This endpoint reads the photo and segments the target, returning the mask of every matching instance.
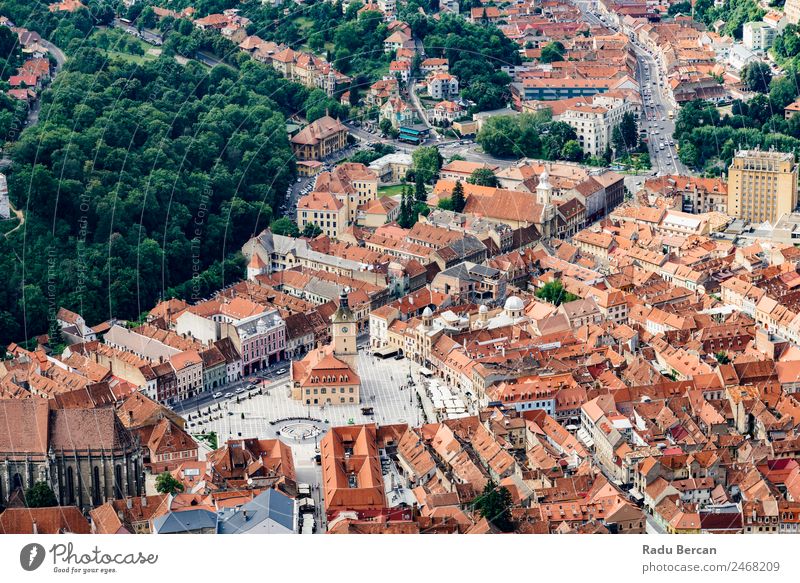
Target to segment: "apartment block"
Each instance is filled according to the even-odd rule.
[[[794,210],[797,205],[797,166],[794,154],[759,150],[741,150],[736,153],[729,169],[728,184],[728,215],[758,223],[768,222],[775,223],[779,217]]]

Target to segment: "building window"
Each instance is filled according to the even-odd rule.
[[[94,466],[93,471],[93,502],[95,505],[99,505],[102,503],[100,493],[100,472],[98,466]]]

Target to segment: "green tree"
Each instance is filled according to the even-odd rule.
[[[728,364],[732,361],[725,351],[718,351],[715,355],[715,359],[716,359],[718,363],[723,365]]]
[[[169,472],[165,471],[156,477],[156,490],[162,494],[173,495],[184,491],[184,485]]]
[[[565,53],[565,48],[563,44],[557,41],[547,44],[541,51],[540,61],[544,63],[549,63],[563,60]]]
[[[795,80],[792,75],[788,75],[780,78],[773,78],[770,84],[769,95],[769,102],[772,109],[778,111],[782,110],[796,99],[798,91],[798,87]]]
[[[382,133],[386,135],[390,135],[393,129],[394,129],[391,122],[388,118],[383,118],[379,124],[379,128]]]
[[[408,185],[404,185],[402,190],[399,216],[398,223],[402,228],[411,228],[416,221],[417,217],[414,211],[414,203],[410,186]]]
[[[455,183],[451,196],[452,207],[454,211],[460,213],[465,209],[466,203],[463,186],[460,180]]]
[[[322,229],[317,225],[313,223],[307,223],[304,227],[302,231],[302,236],[310,238],[316,237],[322,233]]]
[[[638,127],[635,117],[632,112],[628,112],[623,115],[619,126],[625,146],[628,151],[635,149],[639,141]]]
[[[472,502],[474,506],[481,516],[498,529],[503,532],[510,532],[514,530],[514,524],[511,518],[511,509],[513,502],[510,492],[506,487],[499,487],[494,481],[490,479],[485,486],[481,495]]]
[[[692,7],[691,3],[687,0],[682,1],[678,2],[671,5],[666,13],[670,16],[675,16],[679,14],[691,15],[692,11]]]
[[[620,124],[614,127],[612,134],[612,142],[614,150],[616,150],[617,154],[621,156],[627,154],[627,147],[621,129]]]
[[[742,80],[746,88],[750,91],[765,93],[769,91],[770,82],[772,78],[772,74],[769,65],[760,61],[755,61],[746,65],[742,71]]]
[[[452,198],[440,198],[437,205],[438,209],[454,211]]]
[[[287,217],[283,217],[273,221],[270,225],[270,229],[274,234],[287,236],[290,237],[298,237],[300,233],[299,229],[296,223]]]
[[[141,28],[146,28],[151,29],[155,27],[157,22],[157,17],[152,7],[147,5],[142,11],[136,21],[136,24]]]
[[[499,187],[499,182],[493,171],[488,168],[478,168],[473,171],[467,181],[468,183],[482,186],[495,187]]]
[[[538,289],[535,293],[536,297],[557,306],[563,303],[570,302],[578,299],[578,296],[566,291],[561,281],[557,279],[554,279]]]
[[[38,508],[58,506],[58,502],[55,494],[47,482],[43,481],[38,481],[25,491],[25,503],[27,508]]]
[[[423,177],[421,173],[417,173],[415,177],[415,201],[418,203],[427,204],[427,191]]]
[[[562,159],[569,161],[573,161],[577,162],[582,160],[583,156],[583,151],[580,143],[576,140],[569,140],[564,145],[560,154]]]
[[[412,167],[416,176],[421,175],[424,182],[427,183],[431,182],[438,174],[443,161],[441,155],[435,146],[424,146],[416,149],[412,155]]]

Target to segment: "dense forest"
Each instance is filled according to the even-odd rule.
[[[39,123],[5,146],[14,164],[7,172],[12,204],[24,213],[25,224],[0,238],[0,260],[5,277],[0,288],[0,342],[19,341],[54,329],[54,315],[61,305],[81,312],[91,325],[110,317],[136,319],[163,296],[198,298],[242,276],[244,267],[238,250],[245,240],[270,222],[296,172],[284,125],[288,117],[299,115],[313,121],[327,111],[345,117],[348,107],[320,92],[285,81],[273,70],[254,61],[221,35],[198,31],[187,20],[154,20],[149,0],[125,8],[122,2],[87,0],[87,7],[70,14],[49,12],[45,4],[0,0],[0,12],[21,26],[34,30],[64,49],[69,58],[64,69],[42,96]],[[379,75],[391,59],[381,51],[387,25],[369,11],[358,16],[359,2],[342,14],[339,3],[313,2],[289,14],[258,2],[240,3],[241,13],[253,21],[247,32],[266,38],[320,51],[363,87]],[[502,106],[507,100],[508,77],[495,68],[520,61],[513,44],[493,26],[471,24],[449,14],[437,20],[418,13],[417,7],[436,8],[413,0],[404,14],[429,55],[446,55],[477,110]],[[141,57],[142,49],[119,33],[96,28],[110,23],[116,12],[161,29],[167,34],[161,57]],[[201,16],[230,7],[230,0],[171,1],[170,9],[193,5]],[[193,57],[198,50],[209,51],[229,64],[209,69],[194,60],[182,65],[175,57]],[[0,131],[16,122],[2,117],[6,98],[0,96]],[[4,54],[8,67],[16,63],[13,49]],[[17,225],[14,219],[2,227],[4,234]],[[0,51],[5,38],[0,31]]]
[[[284,121],[310,98],[308,90],[281,79],[274,71],[248,59],[236,68],[222,66],[209,70],[194,61],[182,66],[170,57],[137,64],[108,58],[106,51],[86,43],[75,51],[43,98],[39,124],[27,130],[9,150],[14,164],[8,176],[12,202],[25,213],[25,226],[0,241],[0,259],[5,276],[0,291],[0,319],[3,343],[46,332],[59,305],[81,311],[91,324],[110,317],[136,318],[162,296],[202,297],[243,275],[243,265],[237,250],[248,237],[268,224],[295,172]]]

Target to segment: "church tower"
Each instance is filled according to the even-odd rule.
[[[356,340],[357,334],[357,325],[356,318],[349,306],[347,293],[347,289],[343,289],[339,298],[339,306],[332,318],[332,322],[333,354],[339,359],[346,363],[352,368],[354,372],[357,372],[356,360],[357,356]]]
[[[554,226],[556,213],[554,205],[552,203],[552,198],[553,188],[549,181],[549,173],[546,166],[539,178],[536,190],[537,203],[543,207],[542,211],[541,222],[539,226],[540,233],[543,238],[548,238],[553,236],[555,230]]]
[[[549,182],[549,174],[546,167],[539,178],[539,181],[536,187],[537,203],[545,206],[551,203],[552,193],[553,189],[551,184]]]

